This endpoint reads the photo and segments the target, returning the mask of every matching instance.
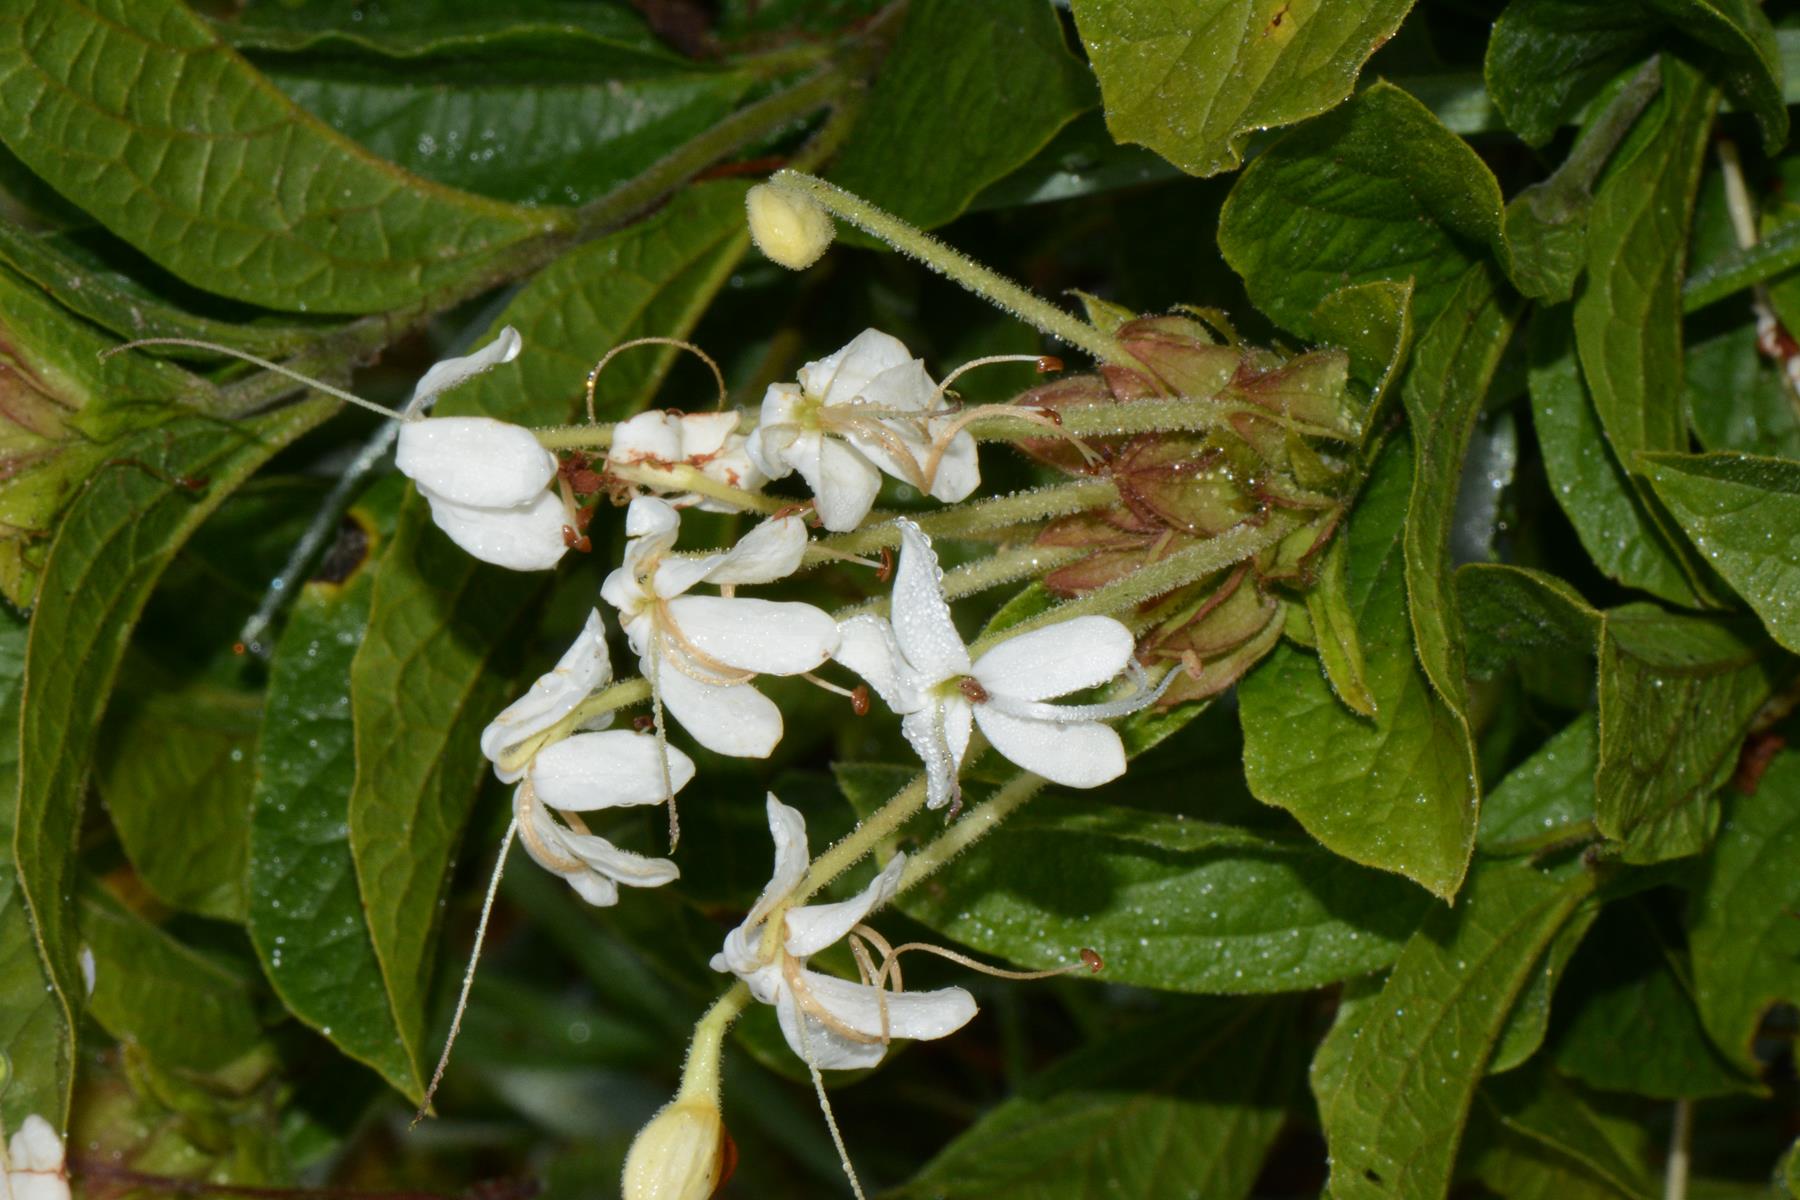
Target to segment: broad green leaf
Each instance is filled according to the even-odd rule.
[[[1569,969],[1551,1051],[1556,1068],[1594,1088],[1666,1099],[1720,1096],[1748,1090],[1751,1077],[1731,1068],[1707,1037],[1679,960],[1653,925],[1653,916],[1635,897],[1610,904]]]
[[[1413,889],[1324,852],[1296,831],[1255,830],[1046,794],[1007,822],[1005,836],[985,840],[934,875],[932,884],[900,900],[904,912],[968,946],[1035,968],[1063,965],[1082,947],[1095,948],[1105,960],[1105,981],[1179,991],[1229,994],[1299,991],[1381,968],[1416,924],[1426,899]],[[889,768],[840,767],[840,779],[884,801],[909,775]]]
[[[1239,685],[1247,781],[1258,799],[1289,811],[1327,848],[1357,862],[1402,874],[1444,898],[1454,895],[1466,869],[1474,838],[1478,798],[1476,767],[1465,727],[1433,690],[1416,659],[1407,611],[1402,545],[1413,456],[1402,443],[1385,452],[1348,522],[1348,596],[1366,666],[1366,681],[1377,706],[1375,719],[1357,717],[1337,701],[1312,654],[1283,645]]]
[[[263,1035],[248,980],[198,953],[130,911],[99,886],[88,885],[78,901],[80,933],[93,956],[95,985],[87,1007],[97,1022],[118,1040],[140,1046],[162,1067],[209,1074],[258,1049]]]
[[[310,322],[289,317],[223,320],[184,308],[168,297],[192,291],[165,273],[144,266],[143,280],[118,269],[95,247],[96,235],[33,234],[0,220],[0,256],[70,310],[127,340],[154,337],[182,337],[216,342],[266,356],[280,356],[314,341],[331,326],[323,321]],[[178,349],[171,353],[205,355],[205,351]]]
[[[963,212],[978,193],[1032,159],[1062,128],[1096,102],[1088,74],[1068,52],[1057,12],[1036,0],[989,0],[977,5],[958,0],[913,0],[895,48],[884,63],[849,143],[830,174],[833,181],[925,229],[948,223]]]
[[[510,420],[544,423],[568,420],[583,395],[586,377],[598,359],[616,344],[641,336],[686,337],[737,266],[750,242],[743,214],[744,183],[720,182],[689,187],[648,219],[571,251],[535,277],[513,298],[493,328],[510,323],[520,331],[525,347],[518,358],[483,375],[445,397],[438,411],[445,415],[480,413]],[[668,346],[646,346],[615,358],[596,383],[596,402],[602,421],[630,415],[648,402],[680,351]],[[669,397],[674,406],[696,411],[717,403],[710,391],[702,397]]]
[[[1586,872],[1546,873],[1522,862],[1481,865],[1454,908],[1434,908],[1403,950],[1378,997],[1332,1028],[1314,1060],[1313,1080],[1330,1156],[1330,1193],[1337,1200],[1368,1198],[1435,1200],[1447,1191],[1458,1141],[1484,1067],[1518,997],[1524,992],[1542,955],[1595,884]]]
[[[415,1064],[405,1053],[362,908],[349,839],[348,802],[354,778],[349,683],[352,658],[367,628],[374,573],[369,568],[392,534],[402,481],[396,475],[375,488],[352,508],[339,534],[340,555],[332,578],[307,581],[295,601],[273,654],[256,753],[248,848],[248,931],[267,977],[291,1013],[326,1036],[345,1053],[375,1068],[395,1089],[416,1098],[424,1089]]]
[[[1607,1113],[1589,1104],[1576,1087],[1541,1066],[1503,1080],[1491,1080],[1482,1087],[1481,1098],[1508,1130],[1553,1152],[1559,1158],[1578,1165],[1607,1184],[1610,1194],[1649,1200],[1661,1193],[1644,1164],[1650,1152],[1649,1139],[1641,1125]]]
[[[1689,346],[1686,359],[1684,404],[1701,447],[1710,452],[1731,451],[1788,458],[1800,458],[1800,421],[1796,421],[1796,407],[1782,368],[1758,350],[1755,324],[1747,319],[1735,329]],[[1794,227],[1800,234],[1800,221]]]
[[[1735,454],[1700,455],[1649,455],[1639,458],[1659,498],[1710,565],[1726,580],[1760,617],[1771,635],[1790,651],[1800,652],[1800,527],[1800,462]]]
[[[1416,345],[1402,391],[1414,446],[1414,473],[1404,539],[1407,604],[1420,662],[1438,695],[1460,724],[1467,725],[1465,656],[1450,563],[1450,541],[1466,454],[1493,375],[1507,346],[1521,306],[1504,288],[1493,265],[1484,262],[1471,266],[1439,316],[1428,326]]]
[[[1789,123],[1783,91],[1783,67],[1774,29],[1755,0],[1644,0],[1640,3],[1594,3],[1589,0],[1513,0],[1494,26],[1486,54],[1485,76],[1494,102],[1512,128],[1533,145],[1543,143],[1597,93],[1617,71],[1645,53],[1662,30],[1671,30],[1691,40],[1688,48],[1711,53],[1707,73],[1727,86],[1736,105],[1757,115],[1766,149],[1772,153],[1786,141]]]
[[[1700,877],[1691,896],[1689,935],[1696,1000],[1704,1026],[1728,1060],[1744,1072],[1758,1071],[1751,1043],[1765,1011],[1778,1002],[1800,1003],[1800,922],[1792,915],[1800,909],[1800,874],[1793,869],[1800,856],[1800,755],[1785,752],[1773,760],[1753,795],[1729,795],[1714,850],[1702,861]]]
[[[1646,507],[1646,501],[1611,450],[1581,375],[1565,309],[1541,310],[1531,322],[1528,377],[1535,431],[1553,493],[1595,565],[1610,578],[1679,605],[1694,606],[1700,602],[1679,555]]]
[[[1687,434],[1681,403],[1681,276],[1700,173],[1718,93],[1704,86],[1692,70],[1676,60],[1663,59],[1663,87],[1652,107],[1665,110],[1663,120],[1640,122],[1619,150],[1596,192],[1589,223],[1587,279],[1573,307],[1576,348],[1597,415],[1613,451],[1629,469],[1638,450],[1684,450]]]
[[[444,80],[410,69],[377,75],[308,68],[302,65],[272,67],[268,77],[297,105],[376,155],[436,183],[500,199],[535,205],[576,205],[598,198],[723,119],[756,80],[747,72],[701,73],[691,70],[632,80],[609,79],[560,83],[506,79]]]
[[[25,620],[0,607],[0,790],[6,801],[0,804],[0,1051],[9,1067],[5,1088],[0,1091],[0,1116],[8,1129],[16,1129],[28,1114],[59,1112],[72,1071],[73,1037],[69,1020],[52,987],[38,949],[14,864],[19,748],[18,733],[27,632]]]
[[[371,937],[408,1060],[416,1065],[421,1049],[440,895],[485,765],[476,745],[480,730],[508,702],[524,641],[519,621],[535,606],[543,580],[479,565],[431,525],[424,503],[413,495],[404,505],[375,577],[367,634],[357,650],[349,678],[357,771],[349,805],[350,842]],[[445,395],[436,408],[440,414],[551,422],[570,418],[593,362],[611,346],[639,335],[684,336],[708,306],[749,243],[742,216],[742,183],[692,187],[650,219],[573,251],[533,279],[494,322],[519,328],[525,347],[519,358]],[[595,396],[604,420],[643,408],[667,370],[675,350],[659,346],[617,360],[599,379]]]
[[[118,461],[97,474],[66,512],[50,551],[26,650],[18,819],[14,848],[22,891],[33,916],[37,938],[66,1020],[71,1022],[83,995],[72,909],[74,855],[88,773],[102,711],[138,615],[161,573],[189,535],[241,481],[284,445],[332,412],[330,403],[314,400],[288,405],[258,419],[231,423],[190,415],[173,416],[117,446]],[[55,1104],[45,1111],[63,1112],[69,1083],[59,1079]],[[197,493],[170,481],[205,481]]]
[[[1386,401],[1400,377],[1413,343],[1412,283],[1379,281],[1349,286],[1330,293],[1319,302],[1308,322],[1313,336],[1322,343],[1343,349],[1349,356],[1349,373],[1351,380],[1368,394],[1368,409],[1363,418],[1365,441],[1378,435]]]
[[[1646,863],[1698,853],[1709,840],[1718,817],[1716,791],[1730,777],[1747,727],[1778,681],[1779,670],[1767,642],[1745,621],[1672,615],[1648,605],[1633,605],[1607,613],[1599,654],[1599,763],[1596,776],[1598,829],[1624,844],[1625,861]]]
[[[96,469],[116,453],[107,441],[155,417],[147,402],[177,400],[204,407],[212,397],[211,387],[173,366],[130,353],[101,358],[115,344],[56,304],[40,287],[0,265],[0,369],[5,375],[5,409],[0,415],[0,530],[0,593],[20,609],[30,609],[58,513]]]
[[[1572,1160],[1541,1143],[1507,1129],[1491,1121],[1484,1136],[1478,1136],[1479,1146],[1470,1147],[1462,1170],[1493,1194],[1511,1200],[1653,1200],[1621,1191],[1578,1162]]]
[[[1485,853],[1499,855],[1534,853],[1571,838],[1594,835],[1595,814],[1595,778],[1598,765],[1599,738],[1596,714],[1590,712],[1580,715],[1505,777],[1484,799],[1477,845]]]
[[[657,42],[642,20],[623,5],[564,2],[560,0],[515,0],[502,10],[444,0],[414,0],[392,7],[335,2],[295,5],[273,0],[255,0],[219,21],[218,30],[239,48],[287,52],[356,51],[402,60],[439,56],[499,61],[537,54],[566,59],[573,51],[592,70],[625,77],[683,66],[685,61]]]
[[[1197,1200],[1240,1200],[1249,1195],[1267,1153],[1284,1121],[1286,1102],[1299,1085],[1299,1064],[1290,1003],[1191,1006],[1096,1041],[1028,1081],[1020,1093],[984,1115],[894,1195],[922,1200],[1101,1200],[1106,1197],[1179,1195]],[[1221,1078],[1240,1082],[1227,1096],[1216,1087]]]
[[[1254,305],[1300,337],[1313,337],[1312,312],[1330,293],[1349,284],[1413,281],[1412,322],[1423,331],[1445,306],[1472,264],[1500,242],[1502,199],[1497,181],[1465,141],[1450,132],[1418,101],[1394,86],[1377,82],[1343,107],[1283,137],[1244,171],[1221,212],[1218,241],[1225,259],[1242,276]]]
[[[477,742],[482,728],[509,702],[512,679],[519,673],[523,623],[542,596],[544,576],[509,572],[477,562],[432,526],[424,499],[410,492],[374,575],[367,626],[350,662],[349,690],[354,770],[347,811],[349,843],[367,926],[406,1060],[405,1078],[416,1081],[426,1033],[427,1006],[442,893],[486,766]]]
[[[1366,717],[1375,717],[1377,704],[1366,683],[1367,670],[1346,595],[1346,541],[1335,537],[1321,558],[1318,581],[1307,591],[1305,605],[1321,666],[1335,693],[1353,712]]]
[[[1456,582],[1458,600],[1466,632],[1470,673],[1476,679],[1489,680],[1523,657],[1563,656],[1570,652],[1593,653],[1603,617],[1566,581],[1541,572],[1502,564],[1470,563],[1458,568]]]
[[[270,307],[328,312],[368,312],[402,305],[433,289],[461,285],[497,272],[524,242],[567,227],[557,210],[525,210],[432,185],[388,165],[304,113],[219,41],[213,29],[176,0],[99,0],[94,9],[50,0],[25,0],[0,32],[0,128],[13,152],[59,190],[175,275],[210,291]]]
[[[1375,0],[1351,7],[1310,0],[1074,0],[1076,24],[1101,85],[1109,127],[1115,139],[1146,145],[1192,175],[1209,176],[1239,166],[1244,144],[1253,131],[1293,123],[1330,109],[1348,97],[1364,62],[1396,31],[1413,0]]]
[[[1551,942],[1533,971],[1525,989],[1519,996],[1495,1044],[1487,1069],[1491,1076],[1515,1069],[1531,1059],[1542,1045],[1548,1033],[1553,999],[1569,963],[1599,914],[1598,904],[1584,904],[1578,908]]]

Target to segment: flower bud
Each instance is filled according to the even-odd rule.
[[[735,1164],[735,1148],[723,1124],[719,1107],[709,1097],[676,1098],[662,1109],[638,1134],[626,1156],[622,1184],[622,1200],[707,1200],[728,1179]]]
[[[771,260],[792,270],[804,270],[817,262],[834,239],[835,227],[830,215],[810,196],[766,183],[753,186],[745,196],[750,233],[758,248]]]

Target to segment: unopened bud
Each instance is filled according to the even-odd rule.
[[[831,217],[815,200],[805,194],[766,183],[753,186],[745,196],[750,233],[758,248],[771,260],[792,270],[804,270],[817,262],[834,239],[835,227]]]
[[[625,1160],[622,1184],[622,1200],[708,1200],[729,1177],[735,1164],[735,1147],[725,1129],[718,1105],[707,1097],[679,1098],[664,1107],[637,1135]]]

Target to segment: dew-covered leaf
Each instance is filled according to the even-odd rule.
[[[1393,34],[1412,5],[1412,0],[1377,0],[1353,6],[1298,0],[1074,0],[1077,27],[1100,82],[1110,130],[1117,140],[1146,145],[1192,175],[1208,176],[1239,166],[1250,133],[1299,121],[1335,106],[1349,96],[1364,62]]]

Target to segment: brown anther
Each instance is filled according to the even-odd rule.
[[[652,715],[645,714],[636,716],[631,720],[634,731],[641,733],[649,732],[654,729],[655,721]]]
[[[1079,955],[1082,961],[1092,973],[1099,973],[1104,969],[1104,963],[1102,958],[1095,949],[1083,947],[1079,951]]]
[[[870,712],[871,704],[869,689],[866,685],[859,685],[850,692],[850,699],[854,715],[858,717],[866,716]]]
[[[892,550],[883,546],[880,550],[881,565],[877,573],[877,582],[885,584],[892,579],[895,562]]]
[[[1053,355],[1040,355],[1035,362],[1036,370],[1040,373],[1051,373],[1064,371],[1065,367],[1062,359]]]
[[[586,535],[576,530],[573,526],[566,524],[562,526],[562,535],[565,547],[584,553],[591,552],[592,548],[591,539]]]
[[[232,653],[237,656],[244,656],[248,651],[248,646],[243,642],[240,641],[233,644]]]
[[[1056,409],[1043,406],[1038,406],[1034,409],[1053,425],[1060,427],[1064,424],[1061,413]]]
[[[812,507],[811,502],[786,505],[777,510],[770,516],[769,520],[780,520],[789,517],[801,515],[809,511]]]
[[[980,682],[972,676],[965,676],[958,681],[958,688],[962,695],[972,703],[978,704],[988,702],[989,694]]]

